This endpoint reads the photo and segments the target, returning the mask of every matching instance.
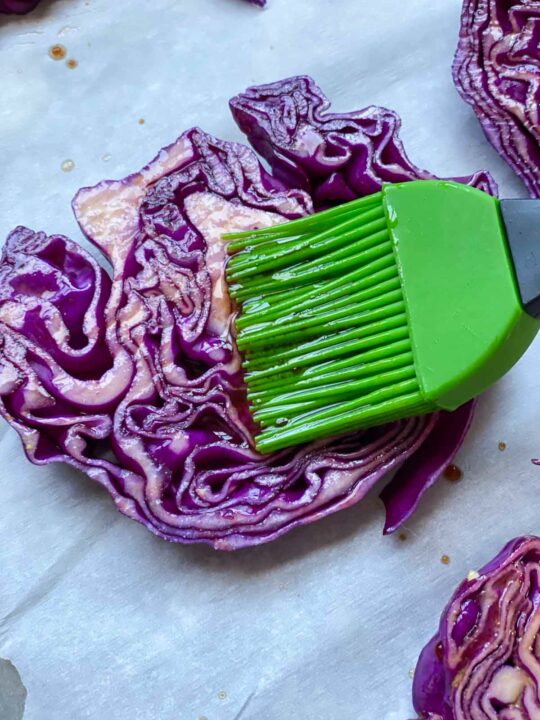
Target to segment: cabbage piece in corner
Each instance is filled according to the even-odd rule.
[[[438,632],[423,650],[415,672],[413,688],[414,706],[420,717],[429,720],[531,720],[540,716],[539,686],[540,682],[538,659],[540,644],[540,537],[522,537],[509,542],[497,557],[477,572],[471,572],[457,589],[442,615]]]
[[[73,207],[82,229],[112,265],[111,279],[85,250],[65,238],[18,228],[8,238],[0,268],[0,411],[19,433],[30,461],[40,464],[61,460],[78,468],[108,488],[119,510],[169,541],[205,543],[228,550],[269,541],[296,526],[313,521],[358,502],[389,471],[402,467],[394,482],[401,488],[391,521],[396,524],[410,513],[424,490],[456,452],[471,419],[470,405],[457,413],[413,418],[324,443],[316,443],[264,457],[253,450],[251,420],[246,403],[240,360],[231,335],[232,312],[223,275],[223,231],[269,225],[312,212],[311,196],[264,171],[253,152],[242,145],[220,141],[196,129],[185,133],[143,169],[122,181],[109,181],[78,192]],[[290,80],[274,87],[284,107],[298,101],[312,118],[322,96],[312,81],[300,79],[292,97]],[[369,134],[355,133],[355,140],[377,157],[384,143],[400,148],[396,123],[377,135],[380,110],[374,110]],[[380,171],[364,163],[372,178]],[[435,443],[440,452],[423,452]],[[353,128],[357,112],[348,121]]]
[[[454,80],[459,93],[473,108],[488,139],[526,184],[532,196],[540,196],[540,16],[540,5],[537,1],[479,0],[465,0],[462,11],[460,37],[453,67]]]
[[[25,14],[31,11],[39,4],[40,0],[0,0],[0,13],[11,14]]]

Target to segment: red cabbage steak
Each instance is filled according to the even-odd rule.
[[[0,267],[0,411],[21,437],[28,458],[37,465],[57,461],[73,465],[107,488],[119,510],[165,539],[187,543],[202,542],[227,550],[258,544],[358,502],[389,470],[400,469],[385,493],[390,531],[405,519],[456,452],[470,424],[472,405],[452,413],[413,418],[378,428],[261,457],[252,447],[253,425],[247,408],[240,360],[231,335],[232,311],[223,274],[224,248],[221,236],[226,231],[274,224],[310,213],[316,207],[373,191],[382,181],[429,176],[409,163],[398,138],[399,122],[394,113],[377,107],[339,116],[327,112],[328,102],[310,78],[297,78],[250,90],[232,101],[234,115],[274,168],[274,175],[264,171],[255,154],[243,145],[218,140],[195,128],[185,133],[138,173],[79,191],[72,205],[83,232],[110,263],[110,275],[80,246],[62,236],[48,236],[19,226],[8,237]],[[489,176],[479,174],[465,181],[495,191]]]
[[[31,11],[39,4],[40,0],[0,0],[0,13],[11,14],[25,14]]]
[[[540,3],[536,0],[465,0],[462,11],[460,37],[453,68],[454,81],[461,95],[474,109],[490,142],[525,182],[532,196],[540,196]]]
[[[458,588],[443,613],[437,634],[423,650],[415,673],[413,689],[414,706],[420,717],[429,720],[534,720],[540,716],[539,684],[540,680],[540,537],[522,537],[509,542],[498,556],[478,572],[472,572]]]

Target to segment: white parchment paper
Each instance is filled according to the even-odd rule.
[[[486,561],[513,535],[540,531],[540,470],[529,461],[540,453],[540,343],[536,343],[516,369],[482,400],[474,427],[459,460],[465,476],[458,485],[442,481],[427,497],[408,528],[406,541],[382,537],[383,512],[375,492],[361,504],[264,547],[227,555],[202,547],[171,546],[117,513],[105,492],[82,475],[61,466],[33,467],[24,458],[14,431],[1,424],[0,438],[0,656],[15,664],[27,689],[25,720],[402,720],[412,717],[410,672],[454,585],[471,569]],[[47,0],[29,18],[0,20],[0,238],[18,223],[83,240],[69,209],[76,188],[135,170],[194,123],[223,138],[241,139],[227,110],[227,99],[247,86],[299,73],[312,73],[340,111],[380,103],[397,110],[403,117],[403,139],[412,160],[440,175],[458,175],[489,167],[506,196],[524,195],[523,188],[485,140],[471,110],[456,96],[449,69],[458,32],[459,0],[272,0],[264,13],[240,0]],[[75,70],[48,58],[48,48],[59,41],[79,64]],[[75,163],[71,173],[60,169],[66,159]],[[440,564],[443,553],[452,559],[449,565]]]

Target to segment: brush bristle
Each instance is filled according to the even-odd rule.
[[[255,442],[261,452],[271,452],[294,444],[325,438],[394,419],[427,411],[416,375],[402,287],[383,204],[382,193],[286,224],[260,230],[228,236],[230,258],[226,270],[231,294],[240,306],[241,313],[237,321],[237,343],[244,356],[245,375],[253,416],[263,430]]]

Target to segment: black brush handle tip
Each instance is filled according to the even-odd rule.
[[[523,306],[526,312],[535,318],[540,319],[540,200],[530,199],[501,200],[500,207],[515,271]]]

